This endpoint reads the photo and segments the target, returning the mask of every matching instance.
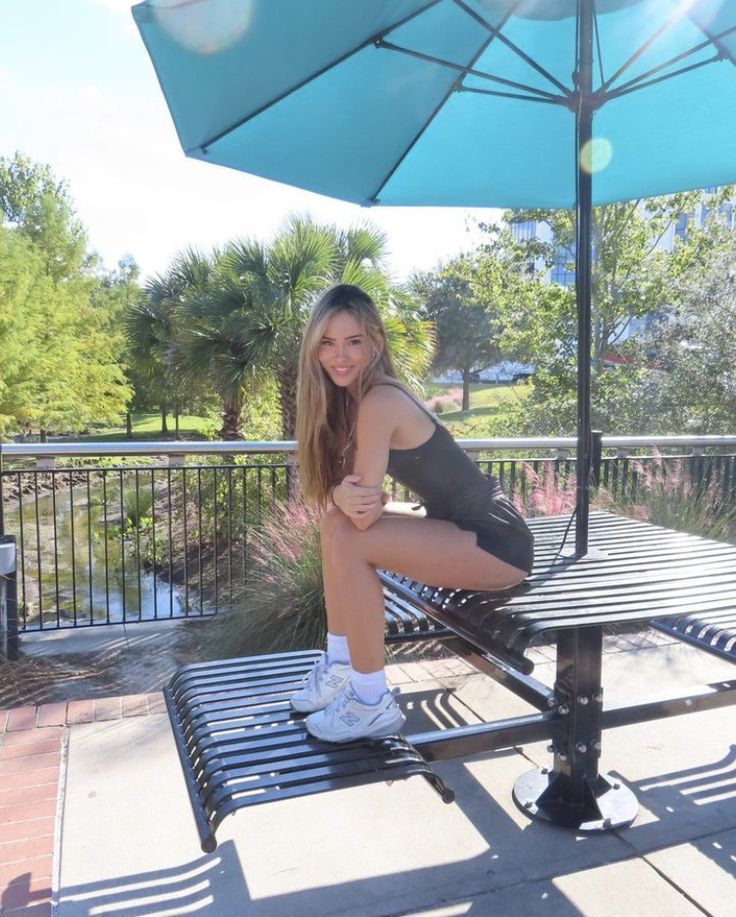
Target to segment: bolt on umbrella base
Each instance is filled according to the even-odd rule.
[[[557,826],[584,832],[606,831],[629,826],[635,820],[638,810],[638,803],[634,794],[611,775],[599,775],[590,781],[585,777],[583,797],[580,803],[570,801],[570,780],[543,767],[519,777],[514,786],[513,797],[518,807],[532,818]]]

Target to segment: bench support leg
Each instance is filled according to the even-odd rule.
[[[543,767],[519,778],[514,787],[514,801],[530,816],[560,826],[582,831],[598,831],[629,826],[636,816],[639,807],[634,794],[612,776],[599,774],[598,767],[601,745],[602,689],[601,685],[602,627],[592,627],[561,632],[558,638],[555,701],[562,718],[553,738],[554,765],[552,771]]]

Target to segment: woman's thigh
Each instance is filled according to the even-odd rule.
[[[478,547],[474,532],[463,530],[450,521],[385,514],[369,528],[361,532],[350,525],[335,539],[334,547],[338,554],[354,552],[373,566],[405,575],[435,586],[468,589],[504,589],[521,582],[527,575],[526,571],[516,568]]]

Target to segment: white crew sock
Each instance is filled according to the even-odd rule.
[[[328,664],[338,663],[339,664],[350,664],[350,655],[346,636],[342,635],[336,635],[328,632],[327,637],[327,658]]]
[[[376,705],[387,692],[387,684],[384,668],[377,671],[369,673],[363,673],[353,670],[350,683],[356,696],[360,702],[369,705]]]

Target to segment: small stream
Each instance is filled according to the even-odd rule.
[[[102,487],[75,488],[73,498],[68,489],[33,498],[25,497],[21,507],[16,501],[5,507],[5,533],[15,535],[18,546],[18,589],[19,617],[25,612],[26,626],[30,628],[179,617],[185,614],[184,601],[177,586],[152,572],[153,542],[150,520],[138,529],[129,525],[124,538],[121,532],[121,507],[104,509]],[[161,564],[162,550],[157,550],[156,561]]]

